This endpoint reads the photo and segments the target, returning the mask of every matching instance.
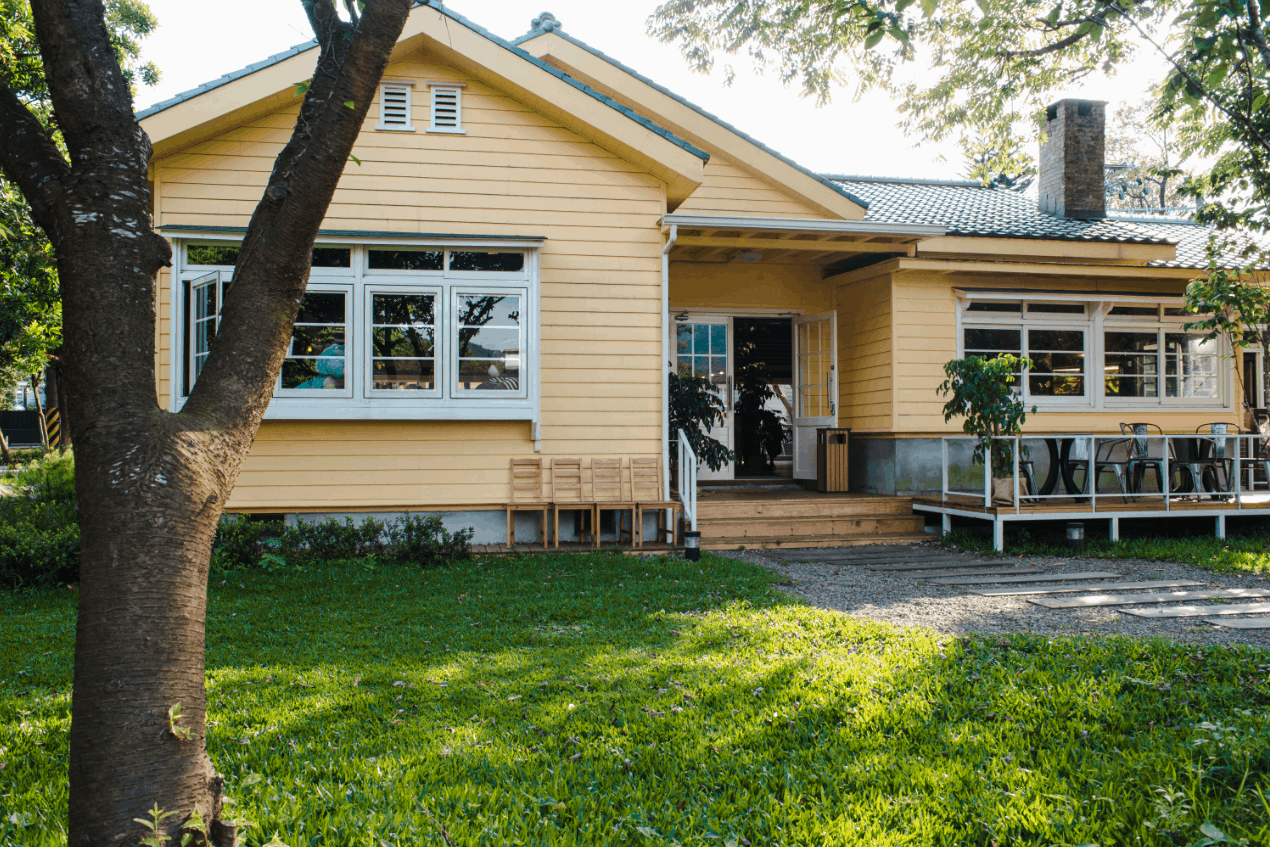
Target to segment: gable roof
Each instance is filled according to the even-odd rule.
[[[948,235],[1133,244],[1176,245],[1175,259],[1150,261],[1150,267],[1202,268],[1207,266],[1206,248],[1213,229],[1187,220],[1112,215],[1100,220],[1070,219],[1038,210],[1035,197],[974,182],[835,175],[825,177],[870,200],[866,221],[945,226]],[[1241,264],[1234,255],[1222,256],[1222,263],[1233,268]]]
[[[398,44],[425,37],[430,48],[488,72],[504,87],[598,143],[644,167],[667,183],[670,206],[676,206],[700,185],[709,154],[632,109],[516,47],[439,3],[416,0]],[[297,74],[309,73],[318,45],[311,40],[185,92],[140,112],[137,117],[150,135],[158,156],[162,140],[169,146],[196,137],[198,128],[225,121],[228,116],[272,111],[295,101],[291,94]],[[605,108],[583,107],[583,103],[599,103]]]
[[[699,149],[626,106],[572,78],[438,2],[415,0],[414,8],[427,6],[457,22],[598,101],[622,114],[649,130],[705,161],[709,160],[709,154]],[[260,61],[253,63],[144,109],[135,116],[139,121],[212,90],[318,47],[317,40],[311,39]]]

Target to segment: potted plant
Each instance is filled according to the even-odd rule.
[[[941,397],[949,397],[943,409],[946,423],[956,417],[964,417],[962,428],[964,432],[977,438],[973,456],[975,462],[991,461],[992,492],[994,501],[1002,499],[1013,505],[1014,454],[1012,437],[1020,434],[1028,412],[1017,390],[1031,364],[1031,360],[1011,355],[1003,355],[990,358],[975,356],[949,361],[944,368],[946,379],[937,389]]]

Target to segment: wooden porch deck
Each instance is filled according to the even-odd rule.
[[[769,548],[798,548],[913,543],[931,540],[924,530],[924,518],[914,513],[911,498],[855,493],[824,493],[797,487],[747,487],[735,485],[712,488],[708,483],[700,486],[698,496],[698,528],[703,549]]]

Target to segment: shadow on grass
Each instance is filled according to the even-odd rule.
[[[1207,820],[1236,837],[1263,841],[1270,832],[1270,724],[1266,717],[1268,655],[1245,649],[1192,650],[1167,643],[1108,639],[975,638],[952,641],[809,609],[772,588],[773,576],[747,563],[707,556],[705,562],[597,555],[517,557],[424,572],[344,566],[306,573],[227,575],[213,587],[209,618],[209,748],[255,846],[277,831],[285,844],[706,844],[975,844],[1192,843]],[[29,688],[0,689],[0,743],[9,766],[0,773],[0,796],[18,820],[0,823],[0,843],[61,844],[55,824],[64,814],[70,603],[66,598],[8,598],[4,628],[48,637],[61,664],[38,671]],[[11,680],[19,657],[7,650],[0,679]]]

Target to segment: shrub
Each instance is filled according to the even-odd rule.
[[[75,507],[73,454],[50,453],[21,466],[10,479],[17,494],[0,498],[0,587],[19,588],[47,587],[77,581],[79,577],[79,532]]]
[[[282,521],[270,521],[254,520],[242,515],[225,515],[220,520],[214,540],[211,561],[211,570],[228,570],[256,567],[260,565],[266,541],[281,535],[285,529]]]
[[[471,542],[475,531],[469,527],[450,534],[444,527],[439,516],[408,515],[388,526],[388,536],[391,558],[400,563],[428,567],[452,560],[469,558],[471,554]]]
[[[11,478],[15,489],[31,500],[37,502],[46,502],[75,503],[75,473],[73,452],[69,451],[65,453],[51,452],[18,467]]]

